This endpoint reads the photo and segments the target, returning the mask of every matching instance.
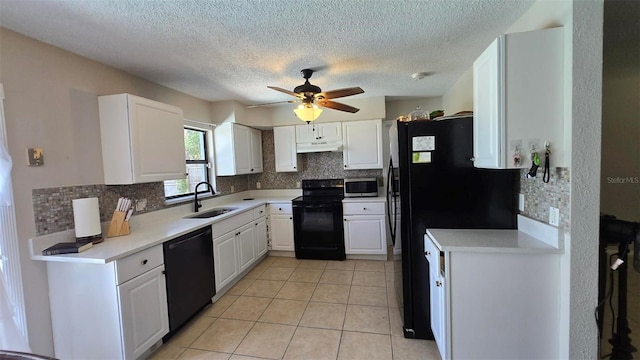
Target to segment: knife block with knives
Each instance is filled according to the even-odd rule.
[[[126,198],[121,198],[118,200],[118,204],[113,214],[109,227],[107,231],[107,237],[115,237],[130,234],[130,229],[129,220],[134,209],[131,206],[131,200]]]

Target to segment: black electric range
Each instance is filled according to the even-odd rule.
[[[346,257],[345,253],[342,202],[344,196],[343,189],[344,183],[342,179],[321,179],[319,180],[302,180],[303,196],[293,199],[294,242],[296,258],[303,259],[344,260]]]

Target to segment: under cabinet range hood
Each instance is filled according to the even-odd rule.
[[[299,143],[296,144],[296,152],[299,153],[325,152],[342,152],[342,142],[338,141],[332,142],[325,141],[323,142]]]

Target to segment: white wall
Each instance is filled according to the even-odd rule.
[[[14,161],[12,174],[27,317],[29,339],[33,351],[40,354],[53,355],[46,272],[44,263],[30,260],[28,256],[28,239],[36,235],[32,202],[32,189],[104,183],[102,166],[97,96],[126,92],[181,107],[186,118],[203,122],[210,122],[209,103],[204,101],[147,81],[7,30],[0,28],[0,81],[4,86],[6,96],[5,107],[9,152]],[[29,146],[43,148],[45,165],[40,167],[26,167],[26,150]]]
[[[428,113],[438,110],[443,110],[442,101],[442,97],[425,97],[421,98],[400,100],[391,100],[387,99],[386,104],[386,119],[390,120],[394,120],[403,115],[405,116],[416,109],[417,106],[419,106]]]
[[[602,66],[603,0],[575,1],[573,9],[573,67],[572,140],[571,203],[571,235],[570,310],[570,358],[595,358],[597,354],[597,331],[593,314],[597,301],[598,269],[598,247],[600,184],[600,152],[601,130]]]
[[[473,68],[469,67],[449,90],[442,96],[442,103],[446,115],[454,114],[461,111],[473,111]]]

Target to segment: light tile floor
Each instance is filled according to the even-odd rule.
[[[402,334],[402,326],[393,287],[393,262],[350,260],[340,261],[298,260],[294,258],[267,257],[215,303],[206,308],[179,332],[152,355],[152,359],[305,359],[393,359],[397,360],[424,359],[440,359],[434,341],[405,339]]]

